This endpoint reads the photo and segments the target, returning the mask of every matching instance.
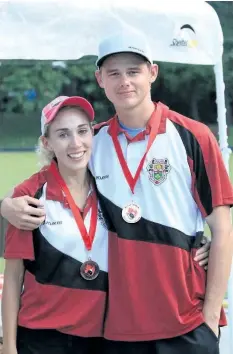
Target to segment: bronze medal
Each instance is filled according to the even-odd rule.
[[[100,270],[98,264],[90,259],[89,259],[81,265],[80,269],[80,273],[82,277],[86,280],[93,280],[97,278],[99,274]]]

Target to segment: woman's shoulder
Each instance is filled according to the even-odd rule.
[[[14,188],[13,197],[17,197],[25,195],[28,195],[33,197],[36,193],[43,185],[46,181],[46,177],[47,167],[43,167],[42,169],[32,175],[28,178],[23,181],[16,186]]]

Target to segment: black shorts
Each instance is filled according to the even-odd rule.
[[[49,329],[30,329],[23,327],[18,327],[17,338],[17,348],[18,354],[96,354],[103,353],[103,346],[104,338],[87,338],[64,334],[58,331]]]
[[[190,332],[184,335],[170,339],[158,340],[152,341],[134,342],[105,341],[105,350],[104,354],[219,354],[219,339],[214,333],[206,324],[202,324],[201,326]]]

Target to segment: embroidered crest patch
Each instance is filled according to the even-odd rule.
[[[167,176],[171,169],[171,167],[167,158],[161,159],[155,159],[155,158],[151,160],[147,166],[147,170],[149,174],[149,180],[157,186],[160,185],[166,180]]]

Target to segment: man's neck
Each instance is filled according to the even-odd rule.
[[[117,115],[120,122],[127,127],[135,129],[140,128],[144,128],[147,124],[147,123],[151,116],[155,108],[154,103],[151,101],[145,104],[141,104],[141,105],[134,108],[135,109],[125,110],[117,109]]]

